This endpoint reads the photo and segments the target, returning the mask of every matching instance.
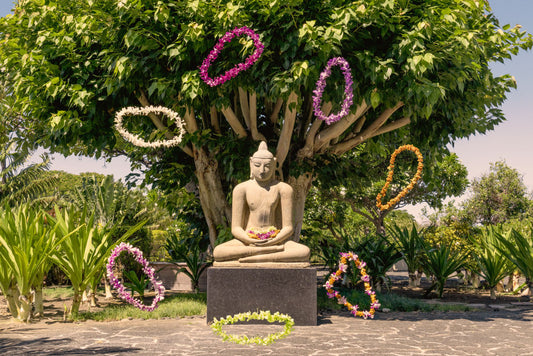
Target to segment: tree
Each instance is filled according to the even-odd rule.
[[[468,0],[457,2],[438,0],[345,1],[215,0],[206,1],[106,0],[74,1],[20,0],[14,14],[0,20],[0,55],[3,75],[19,112],[30,113],[25,124],[32,129],[25,132],[30,141],[66,154],[84,154],[97,157],[124,154],[145,171],[145,183],[171,190],[195,178],[212,245],[220,228],[225,228],[231,218],[227,198],[232,187],[247,175],[247,160],[259,140],[266,140],[276,151],[280,178],[293,186],[295,194],[296,240],[301,229],[304,203],[314,177],[323,167],[316,164],[326,155],[339,156],[368,140],[397,142],[399,137],[409,136],[412,143],[435,148],[444,146],[455,139],[490,130],[505,118],[498,108],[515,82],[511,76],[494,77],[489,67],[490,62],[508,60],[521,49],[531,48],[533,40],[518,27],[500,26],[486,1]],[[112,130],[114,112],[126,106],[147,106],[151,104],[167,106],[179,112],[186,124],[187,135],[180,148],[148,150],[130,146]],[[215,43],[227,31],[246,25],[256,31],[265,47],[264,53],[253,67],[225,84],[211,88],[200,79],[198,69]],[[313,116],[312,98],[316,81],[329,59],[341,55],[348,60],[355,78],[353,88],[354,102],[347,117],[329,126]],[[164,117],[151,115],[147,118],[131,118],[125,127],[147,139],[157,137],[173,138],[177,128]],[[214,77],[233,67],[254,51],[252,40],[245,36],[226,45],[209,74]],[[342,78],[335,67],[324,95],[322,109],[325,113],[338,112],[344,97]]]
[[[484,225],[493,225],[505,222],[512,218],[518,218],[526,215],[531,204],[531,200],[528,196],[527,188],[523,182],[523,177],[517,170],[510,167],[503,161],[490,164],[490,169],[488,173],[474,180],[471,185],[472,193],[472,197],[464,203],[464,208],[475,220],[475,221]]]
[[[347,155],[335,162],[335,166],[347,172],[354,172],[341,175],[329,175],[330,179],[321,179],[319,194],[323,196],[320,200],[327,201],[335,200],[344,202],[351,207],[352,211],[368,220],[375,228],[379,232],[383,231],[385,218],[392,212],[409,204],[427,203],[431,207],[437,209],[442,207],[442,203],[445,198],[463,194],[468,185],[467,170],[455,154],[445,149],[439,152],[435,152],[425,159],[422,178],[411,192],[394,207],[388,210],[382,211],[376,205],[376,197],[384,185],[387,175],[390,156],[395,147],[381,147],[380,151],[376,149],[364,150]],[[398,156],[395,163],[395,171],[390,191],[385,197],[383,201],[393,198],[408,185],[416,171],[417,161],[414,155],[405,153]]]

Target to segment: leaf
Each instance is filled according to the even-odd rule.
[[[379,105],[381,101],[381,99],[380,95],[378,91],[373,91],[371,94],[371,104],[373,108],[377,108]]]

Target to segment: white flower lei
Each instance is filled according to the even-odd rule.
[[[253,343],[261,345],[269,345],[277,340],[285,337],[291,332],[294,325],[294,319],[286,314],[281,314],[277,312],[271,315],[270,311],[253,312],[241,313],[233,316],[228,316],[219,320],[215,318],[211,326],[214,332],[222,337],[224,341],[229,341],[238,344],[251,344]],[[245,335],[238,337],[235,335],[229,335],[221,329],[223,325],[233,324],[239,321],[248,321],[251,320],[266,320],[270,323],[275,322],[286,322],[283,331],[277,333],[273,333],[263,338],[258,336],[250,338]]]
[[[137,146],[150,148],[167,147],[177,146],[181,143],[185,131],[183,121],[176,112],[168,108],[160,106],[149,106],[145,107],[129,107],[123,108],[119,111],[117,113],[115,117],[115,128],[126,140]],[[143,115],[147,115],[151,113],[161,114],[165,115],[175,122],[178,128],[179,133],[176,137],[170,140],[166,140],[153,142],[147,142],[138,136],[124,129],[122,125],[124,116]]]

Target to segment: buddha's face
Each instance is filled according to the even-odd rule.
[[[255,157],[250,159],[250,165],[251,177],[260,182],[265,182],[271,180],[275,171],[275,160],[271,158],[259,158]]]

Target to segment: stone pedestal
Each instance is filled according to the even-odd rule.
[[[227,316],[245,312],[263,311],[278,312],[290,315],[295,321],[295,325],[317,325],[317,274],[315,268],[252,268],[210,267],[207,272],[207,322],[210,323],[215,318],[223,318]]]

